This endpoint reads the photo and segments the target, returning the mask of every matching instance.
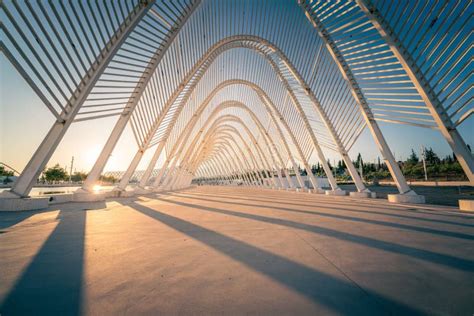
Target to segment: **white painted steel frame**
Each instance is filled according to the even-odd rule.
[[[370,0],[357,0],[358,4],[373,24],[382,37],[387,43],[394,54],[410,78],[428,108],[438,127],[441,133],[452,149],[461,165],[471,184],[474,184],[474,158],[450,117],[431,86],[430,82],[426,79],[422,71],[417,65],[408,50],[404,47],[402,42],[397,35]]]
[[[29,194],[33,185],[56,149],[83,104],[88,97],[90,92],[99,78],[107,67],[110,61],[131,32],[148,10],[154,3],[154,1],[144,2],[140,1],[136,9],[132,11],[102,50],[98,57],[92,64],[90,68],[82,79],[76,90],[63,108],[63,110],[60,116],[53,125],[44,139],[37,149],[17,180],[15,182],[10,191],[3,193],[8,197],[27,197]],[[27,72],[19,72],[25,77],[27,82],[31,82],[26,73]],[[4,47],[2,44],[2,52]]]
[[[313,144],[317,151],[321,164],[322,164],[333,190],[337,190],[338,187],[321,149],[312,130],[309,125],[307,118],[299,103],[286,80],[282,75],[278,68],[269,56],[267,52],[256,47],[248,44],[248,42],[260,44],[270,49],[272,53],[277,55],[287,66],[291,72],[303,86],[310,96],[314,106],[322,116],[327,128],[331,134],[337,145],[340,153],[348,167],[350,173],[354,180],[359,191],[368,191],[363,184],[361,179],[341,143],[331,124],[319,103],[304,81],[280,49],[266,40],[255,36],[244,36],[235,36],[224,39],[210,48],[200,60],[199,64],[205,65],[209,66],[219,53],[235,47],[245,47],[253,49],[263,54],[287,89],[289,94],[303,121],[305,127],[311,136]],[[307,161],[303,158],[302,161],[313,185],[316,189],[317,185]],[[301,158],[303,156],[299,145],[292,133],[290,134]],[[177,96],[186,86],[191,79],[186,79],[180,86],[179,92],[174,92]],[[147,173],[154,168],[157,158],[152,160],[147,169]],[[205,69],[194,66],[195,72],[205,73]],[[298,168],[295,161],[290,154],[291,162],[295,170]],[[303,188],[301,177],[296,172],[299,184]],[[287,148],[286,140],[281,134],[281,138]],[[287,123],[281,118],[284,116],[278,115],[284,124]],[[142,186],[149,179],[143,179]],[[160,153],[155,153],[154,157],[158,157]],[[180,109],[175,116],[179,115]],[[265,99],[270,100],[267,96]],[[131,176],[130,172],[126,173]],[[169,125],[173,127],[173,123]]]
[[[77,10],[85,11],[82,3],[67,10],[62,3],[58,4],[65,15],[64,20],[73,25],[74,18],[79,27],[68,31],[62,19],[58,19],[68,40],[97,27],[98,33],[88,36],[69,52],[62,38],[55,47],[43,26],[36,31],[16,1],[12,3],[34,36],[44,33],[45,40],[53,48],[49,51],[42,41],[37,42],[44,55],[40,56],[5,4],[1,4],[2,9],[43,69],[50,67],[59,75],[57,79],[48,70],[46,79],[38,78],[46,90],[42,90],[18,60],[21,56],[37,77],[39,73],[2,22],[2,26],[8,39],[18,52],[16,56],[1,42],[1,50],[55,117],[56,121],[9,192],[3,193],[2,197],[26,197],[40,173],[56,149],[71,123],[115,115],[121,115],[83,186],[84,190],[91,191],[101,174],[126,125],[130,122],[139,148],[117,187],[124,190],[148,147],[158,146],[138,185],[142,188],[146,187],[158,160],[167,146],[173,146],[152,185],[154,189],[174,189],[186,186],[198,175],[230,182],[240,178],[247,185],[265,185],[270,177],[274,186],[284,187],[282,168],[290,188],[296,187],[287,170],[286,154],[295,173],[299,186],[305,188],[292,149],[293,144],[314,188],[319,188],[308,161],[314,148],[333,190],[340,190],[320,146],[328,146],[322,136],[316,134],[299,93],[303,91],[333,142],[336,150],[342,157],[359,192],[369,192],[348,155],[348,151],[366,126],[376,143],[401,194],[415,194],[408,185],[378,125],[377,120],[439,129],[453,150],[470,182],[474,183],[474,158],[456,128],[474,112],[464,107],[455,113],[466,110],[456,122],[434,90],[434,84],[427,78],[386,18],[371,0],[356,0],[357,5],[399,62],[383,64],[390,68],[374,70],[369,66],[351,67],[346,57],[347,51],[354,48],[364,51],[366,43],[351,48],[351,41],[337,43],[333,38],[333,33],[358,21],[343,21],[348,17],[340,16],[344,26],[327,29],[312,1],[297,1],[320,37],[346,83],[366,125],[354,124],[355,113],[339,113],[336,107],[323,107],[327,95],[320,99],[282,50],[267,39],[254,35],[234,35],[223,38],[209,47],[181,79],[179,84],[164,104],[155,111],[147,87],[156,87],[157,83],[153,76],[186,22],[200,4],[199,0],[186,5],[188,10],[172,24],[173,16],[165,16],[153,8],[155,1],[141,0],[125,15],[121,3],[105,10],[110,21],[114,20],[118,26],[113,34],[104,34],[104,29],[98,26],[99,17],[106,26],[103,12],[93,13],[94,19],[81,23]],[[270,65],[282,83],[298,116],[280,111],[263,88],[252,82],[239,79],[222,82],[210,92],[188,121],[177,123],[198,83],[219,55],[234,48],[247,48],[261,54]],[[384,100],[373,93],[367,98],[362,89],[357,75],[381,74],[377,78],[390,80],[404,75],[386,73],[404,70],[417,92],[414,98],[420,96],[430,113],[411,111],[418,106],[404,106],[407,110],[383,110],[385,115],[371,108],[368,100]],[[230,99],[219,105],[205,119],[203,114],[213,97],[223,88],[238,84],[247,86],[256,92],[277,135],[270,135],[249,105]],[[129,71],[121,77],[138,79],[135,85],[126,86],[133,89],[125,107],[112,110],[108,108],[82,112],[82,108],[110,107],[109,103],[84,105],[86,101],[105,102],[119,98],[107,96],[113,92],[93,90],[102,75],[114,75],[113,71]],[[155,39],[137,26],[148,12],[169,29],[165,42],[155,50],[146,43]],[[145,56],[138,52],[121,66],[110,63],[128,37],[142,44],[136,47],[153,55],[143,67],[133,62],[144,63]],[[338,75],[320,58],[322,46],[313,67],[326,67],[330,81],[338,84],[334,88],[339,101],[348,102],[343,87],[334,79]],[[240,117],[223,113],[230,108],[243,109],[255,124],[253,129],[259,133],[268,150],[263,150],[250,128]],[[78,63],[68,67],[63,60],[54,61],[59,49],[63,49],[70,61],[75,55]],[[95,61],[86,52],[101,47],[100,42],[105,43]],[[294,122],[302,122],[304,133],[295,132]],[[246,131],[250,147],[233,123]],[[154,143],[157,131],[166,126],[161,140]],[[170,145],[168,139],[172,132],[178,133],[177,141]],[[40,21],[30,3],[26,3],[35,21]],[[323,14],[337,4],[323,3]],[[199,120],[205,120],[195,135],[191,135]],[[75,77],[81,73],[80,67],[86,71],[78,83]],[[148,103],[149,108],[142,109],[137,106],[142,101]],[[169,9],[179,9],[172,3],[162,3]],[[384,91],[385,95],[412,95]],[[56,6],[51,5],[54,15],[60,14]],[[413,115],[410,122],[404,120],[403,115]],[[348,2],[338,8],[339,12],[352,3]],[[284,150],[277,148],[275,141],[282,143]],[[170,55],[181,60],[181,55],[174,52]],[[142,123],[133,115],[146,120],[149,124]],[[273,169],[277,172],[279,182],[275,179]],[[40,4],[41,13],[46,13],[44,7]],[[405,97],[400,103],[411,101]],[[53,26],[51,20],[47,18],[48,25]],[[345,121],[350,127],[341,127]],[[141,71],[129,67],[142,67]],[[124,18],[121,24],[119,11]],[[309,139],[300,140],[308,134]]]

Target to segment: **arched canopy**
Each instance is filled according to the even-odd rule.
[[[245,149],[256,169],[271,167],[287,174],[293,168],[299,185],[304,186],[297,168],[301,164],[316,187],[309,163],[318,161],[322,164],[333,190],[338,189],[326,159],[328,153],[336,152],[341,155],[359,191],[366,190],[348,154],[365,129],[370,132],[400,192],[413,194],[403,176],[379,124],[398,124],[438,130],[454,151],[468,178],[473,183],[474,160],[458,128],[472,121],[472,63],[470,54],[472,7],[469,2],[414,2],[401,9],[384,1],[255,1],[247,0],[211,1],[185,0],[176,2],[158,1],[119,0],[90,3],[2,2],[2,51],[53,115],[56,121],[7,196],[27,196],[34,182],[52,155],[71,124],[115,116],[119,118],[82,188],[89,190],[100,176],[125,127],[129,124],[137,143],[137,151],[119,186],[125,188],[146,150],[157,147],[140,183],[146,185],[160,156],[166,152],[165,163],[156,177],[155,184],[172,183],[181,185],[190,179],[178,172],[188,161],[192,142],[206,123],[231,114],[242,120],[242,124],[228,123],[234,128],[223,133],[215,144],[214,150],[235,145]],[[254,134],[245,136],[252,146],[246,147],[234,129],[241,131],[244,125]],[[228,107],[211,119],[214,109],[228,103],[241,104],[240,109]],[[206,161],[224,163],[223,157],[215,151]]]

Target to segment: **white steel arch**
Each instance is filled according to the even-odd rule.
[[[332,137],[337,145],[337,149],[341,154],[348,167],[349,165],[349,171],[355,182],[359,191],[367,191],[355,169],[330,121],[316,98],[307,85],[286,57],[277,47],[266,40],[255,36],[242,35],[226,38],[217,43],[211,48],[206,53],[193,68],[194,73],[200,74],[197,78],[193,78],[193,74],[188,74],[186,79],[180,85],[180,89],[174,93],[173,99],[167,104],[166,109],[169,110],[172,104],[183,90],[188,89],[188,95],[184,97],[176,113],[176,117],[180,112],[182,107],[194,87],[188,88],[186,84],[193,80],[197,83],[206,70],[206,66],[209,66],[214,58],[224,51],[237,47],[245,47],[253,49],[263,54],[274,69],[279,78],[284,82],[289,94],[292,98],[293,103],[300,114],[305,127],[309,132],[313,144],[318,151],[319,158],[325,169],[327,174],[330,175],[329,168],[322,152],[319,147],[318,142],[312,130],[309,126],[306,116],[294,94],[291,90],[287,81],[276,66],[274,61],[270,58],[269,54],[276,54],[280,60],[282,60],[294,77],[300,82],[311,99],[314,106],[323,118],[325,126],[330,132]],[[159,155],[158,151],[162,151],[163,145],[160,145],[152,162],[157,160]],[[333,178],[330,182],[334,189],[338,189]],[[131,165],[135,166],[139,163],[134,159]],[[128,180],[127,178],[120,186],[124,186]],[[127,173],[130,177],[133,170]],[[137,157],[143,155],[137,152]],[[161,115],[162,120],[166,115]],[[133,167],[128,169],[134,169]]]
[[[139,148],[117,188],[124,190],[146,150],[156,145],[156,150],[139,183],[140,188],[146,187],[160,157],[166,150],[166,161],[152,183],[154,188],[174,188],[189,184],[196,172],[230,178],[240,168],[253,173],[241,175],[247,184],[262,183],[269,176],[277,187],[273,172],[277,172],[279,183],[283,186],[282,168],[290,187],[295,187],[287,169],[288,161],[295,172],[298,185],[304,187],[297,161],[302,163],[314,188],[319,186],[311,171],[310,162],[314,151],[322,165],[334,192],[339,189],[322,149],[333,150],[341,155],[359,192],[369,193],[348,154],[366,126],[376,143],[401,194],[416,197],[416,193],[409,187],[377,122],[409,125],[439,130],[454,152],[470,182],[474,184],[474,158],[457,127],[473,119],[471,30],[473,7],[470,2],[416,1],[401,8],[386,0],[328,1],[304,0],[281,2],[186,0],[168,2],[159,0],[118,0],[89,2],[1,2],[1,51],[57,119],[10,191],[2,193],[2,197],[12,198],[27,197],[34,183],[72,123],[117,116],[118,120],[83,186],[84,192],[90,192],[101,174],[125,127],[129,123]],[[222,98],[223,91],[233,95],[242,87],[252,90],[256,97]],[[240,54],[243,59],[240,65],[228,58]],[[240,153],[241,163],[232,159],[231,152]],[[241,129],[245,130],[250,146],[239,133]],[[253,65],[262,73],[250,72]]]
[[[416,125],[438,129],[456,154],[470,182],[473,183],[474,158],[457,130],[458,126],[474,113],[472,101],[472,91],[467,83],[472,77],[472,71],[467,71],[462,67],[454,73],[449,73],[462,62],[469,69],[468,53],[470,49],[467,43],[469,36],[465,29],[472,17],[472,6],[470,2],[443,3],[424,1],[409,3],[404,7],[405,15],[395,12],[399,9],[388,3],[360,0],[354,2],[344,1],[332,5],[328,3],[314,4],[310,1],[299,1],[307,16],[322,38],[349,84],[358,102],[367,113],[371,113],[365,95],[378,95],[359,85],[362,73],[370,79],[381,78],[394,85],[406,84],[393,90],[399,90],[385,94],[385,101],[397,101],[404,104],[418,98],[426,107],[435,125],[424,125],[425,119],[418,119],[418,123],[403,121],[407,118],[398,114],[415,114],[405,109],[415,109],[417,106],[401,105],[406,111],[390,110],[393,118],[386,115],[383,120],[391,122]],[[406,34],[403,39],[399,35],[416,25],[417,30],[410,40]],[[422,11],[431,6],[429,14],[412,20],[413,13]],[[369,127],[374,135],[379,133],[378,127],[372,123]],[[388,145],[380,141],[379,146],[388,153]],[[354,49],[342,48],[346,41],[353,45]],[[452,20],[446,29],[442,30],[443,21]],[[444,94],[444,102],[452,101],[445,107],[439,97]],[[433,41],[438,35],[440,43],[432,45]],[[451,107],[458,109],[451,114],[447,112]],[[444,63],[440,62],[441,56],[446,56]],[[411,88],[417,93],[405,93]],[[383,106],[397,107],[391,104],[379,104]],[[365,43],[374,43],[373,47],[368,47]],[[457,80],[458,87],[450,87]],[[461,100],[461,106],[452,106]],[[458,120],[454,123],[451,119],[457,116]],[[354,21],[344,24],[339,21]],[[442,53],[435,54],[439,47]],[[432,39],[424,41],[430,34]],[[394,172],[402,174],[396,167]],[[354,68],[360,75],[354,75]],[[450,39],[449,30],[454,34]],[[413,99],[402,98],[408,95]],[[372,97],[376,102],[381,99]],[[419,55],[416,59],[411,54]],[[455,26],[457,21],[461,22]]]
[[[202,135],[207,135],[203,133],[209,125],[211,126],[207,129],[211,131],[222,122],[226,122],[233,121],[239,123],[246,131],[248,135],[252,135],[250,131],[243,121],[239,118],[233,115],[224,115],[214,120],[214,117],[218,115],[220,111],[222,111],[225,105],[222,107],[217,109],[213,113],[205,122],[202,128],[200,128],[199,133],[195,135],[186,152],[182,156],[185,158],[190,157],[195,150],[197,144]],[[252,119],[261,135],[267,138],[272,148],[275,153],[281,169],[283,169],[289,185],[291,187],[295,187],[286,168],[280,152],[278,150],[271,136],[266,133],[259,119],[249,111],[248,112]],[[278,176],[281,180],[281,176],[277,167]],[[242,105],[238,106],[246,109],[246,107]],[[252,138],[256,138],[253,135]],[[230,105],[235,107],[235,105]]]
[[[210,129],[208,135],[201,142],[198,148],[209,146],[208,143],[212,142],[213,146],[218,143],[215,139],[216,134],[219,135],[218,139],[220,140],[224,139],[224,145],[225,144],[232,148],[233,147],[229,142],[225,140],[229,140],[234,141],[234,143],[239,150],[242,157],[242,161],[246,161],[247,171],[252,172],[258,175],[262,183],[264,182],[262,174],[256,169],[257,161],[254,155],[251,155],[249,160],[253,162],[254,168],[253,170],[245,157],[245,155],[239,145],[233,140],[233,135],[227,133],[227,127],[222,128]],[[193,169],[197,169],[202,162],[201,160],[206,159],[206,157],[200,157],[199,153],[200,149],[196,152],[196,157],[193,159],[194,161],[191,166]],[[249,153],[251,153],[250,149],[247,147]],[[252,173],[249,177],[253,177]],[[255,177],[251,180],[255,181]],[[243,143],[245,148],[245,143]],[[234,137],[238,135],[236,134]],[[222,174],[225,175],[225,173]]]
[[[233,101],[228,101],[228,102],[221,104],[217,107],[216,107],[200,129],[199,134],[195,135],[195,140],[198,140],[199,136],[204,130],[213,120],[220,112],[228,108],[237,108],[244,109],[251,117],[257,126],[259,131],[262,135],[266,135],[271,140],[269,136],[264,130],[262,125],[260,121],[251,111],[248,107],[241,103]],[[226,115],[227,121],[231,120],[239,122],[243,127],[246,132],[250,137],[253,143],[258,147],[258,144],[255,139],[255,138],[248,128],[241,120],[234,116]],[[282,165],[281,167],[283,168],[283,161],[277,150],[276,150],[279,160]],[[191,149],[196,145],[194,140],[189,147]],[[273,141],[270,141],[274,149],[276,148]],[[289,182],[290,186],[292,186],[292,182],[290,179]],[[289,174],[285,171],[287,178]],[[270,147],[267,141],[267,145],[270,149]],[[180,157],[174,159],[177,161]],[[282,175],[278,174],[280,179]],[[188,156],[188,154],[185,154],[184,157]],[[174,164],[172,168],[174,168]]]
[[[197,110],[188,124],[183,129],[187,132],[182,133],[174,144],[170,154],[170,158],[173,156],[178,144],[180,144],[182,140],[188,138],[194,126],[214,96],[223,88],[232,85],[239,84],[248,86],[257,93],[268,114],[269,114],[274,125],[279,132],[279,134],[284,143],[286,148],[288,148],[281,131],[280,127],[275,116],[279,117],[283,126],[288,132],[299,153],[300,158],[303,162],[307,171],[310,176],[313,187],[317,187],[316,182],[309,166],[299,145],[286,122],[284,118],[262,89],[255,84],[244,80],[230,80],[222,83],[213,90]],[[152,160],[146,172],[150,172],[152,171],[157,160]],[[143,185],[146,183],[147,179],[143,177],[141,184]],[[166,168],[169,159],[164,163]],[[155,157],[159,155],[155,155]],[[337,185],[335,185],[336,189]]]

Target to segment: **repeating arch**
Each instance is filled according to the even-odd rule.
[[[115,116],[117,120],[100,154],[82,187],[84,192],[91,192],[128,123],[139,147],[117,187],[123,190],[128,184],[146,151],[155,146],[156,150],[140,180],[139,187],[176,188],[189,184],[195,175],[234,172],[240,168],[253,173],[240,176],[248,184],[262,183],[269,177],[274,185],[284,186],[282,171],[291,188],[306,186],[297,168],[301,161],[313,188],[320,187],[309,166],[316,158],[321,163],[333,191],[340,191],[326,158],[327,150],[335,151],[341,156],[359,192],[369,193],[348,154],[365,128],[369,130],[401,194],[416,195],[407,183],[379,126],[379,122],[408,125],[439,130],[456,155],[471,184],[474,183],[474,157],[457,128],[473,118],[471,38],[470,26],[473,10],[470,2],[438,2],[430,8],[430,0],[408,3],[403,12],[421,12],[417,18],[411,13],[397,17],[398,9],[384,1],[359,0],[334,2],[305,0],[284,3],[228,0],[224,3],[197,0],[165,1],[118,0],[89,3],[1,2],[2,32],[1,51],[55,117],[55,122],[10,191],[2,193],[2,197],[26,197],[40,173],[73,123]],[[243,88],[252,91],[252,98],[224,98],[222,94]],[[258,63],[267,72],[248,74],[248,68]],[[228,61],[232,54],[244,56],[241,65]],[[166,159],[160,171],[156,172],[157,162],[166,153]],[[289,176],[288,165],[295,171],[297,185]],[[300,38],[293,37],[290,28],[298,30]],[[291,25],[285,28],[280,18]],[[266,17],[265,23],[256,17]]]
[[[338,189],[332,176],[323,153],[320,149],[313,131],[309,126],[307,118],[298,101],[292,92],[286,78],[284,78],[279,69],[271,58],[270,54],[276,54],[283,62],[296,79],[301,83],[307,93],[311,98],[314,105],[324,120],[326,128],[330,131],[332,137],[335,141],[342,156],[351,174],[357,185],[358,191],[367,191],[355,169],[333,127],[310,88],[307,85],[290,62],[278,48],[265,39],[256,36],[244,35],[239,35],[226,38],[212,46],[193,68],[192,72],[181,82],[180,89],[176,91],[166,107],[169,110],[182,91],[187,90],[186,94],[178,105],[175,117],[177,117],[182,109],[192,90],[199,81],[209,66],[218,55],[227,50],[238,47],[244,47],[253,49],[261,53],[272,66],[279,78],[286,83],[285,86],[292,97],[294,105],[300,114],[305,127],[309,132],[312,141],[315,147],[318,151],[319,158],[327,174],[330,178],[330,182],[334,189]],[[127,173],[130,177],[133,172],[134,166],[138,165],[138,161],[134,159],[132,164]],[[143,150],[138,150],[137,157],[143,155]],[[191,81],[195,82],[189,87],[186,85]],[[160,155],[156,153],[152,163]],[[192,78],[195,74],[197,78]],[[169,133],[165,133],[165,138]],[[162,146],[157,147],[162,150]],[[127,178],[124,184],[129,180]],[[170,121],[174,122],[175,118]]]
[[[232,102],[234,103],[223,104],[215,109],[213,113],[207,120],[201,131],[206,127],[206,125],[210,124],[214,118],[216,116],[222,111],[226,108],[235,107],[244,109],[251,115],[252,119],[256,124],[261,135],[268,135],[264,132],[260,121],[245,105],[238,103]],[[212,124],[210,128],[215,125],[223,121],[227,122],[231,121],[236,122],[242,126],[246,133],[251,139],[258,149],[260,147],[256,141],[255,137],[250,130],[243,121],[235,116],[231,115],[227,115],[217,121],[216,119],[216,123]],[[268,138],[269,140],[265,142],[271,154],[271,150],[270,143],[276,153],[280,164],[280,168],[284,168],[284,163],[279,153],[274,145],[273,141],[269,136],[265,138]],[[278,175],[281,183],[281,175],[279,171],[278,165],[275,160],[274,156],[271,156],[277,169]],[[199,138],[199,135],[196,135],[191,148],[194,147],[195,143]],[[292,186],[292,182],[290,179],[289,182],[290,186]],[[182,157],[186,157],[189,155],[185,155]],[[286,175],[288,178],[288,174],[286,171]]]
[[[234,79],[220,83],[206,98],[195,112],[189,122],[187,122],[183,130],[187,132],[180,133],[178,137],[174,142],[173,148],[171,150],[170,157],[174,156],[174,153],[177,149],[178,144],[181,144],[182,140],[188,138],[191,132],[193,127],[202,113],[206,108],[217,93],[221,90],[228,86],[238,84],[245,84],[249,86],[255,88],[253,90],[264,91],[252,82],[242,80]],[[141,187],[145,185],[151,172],[155,166],[157,160],[160,153],[163,148],[163,146],[157,148],[156,152],[149,165],[147,169],[145,174],[140,183]],[[168,159],[165,163],[165,167],[169,161]]]
[[[234,137],[236,137],[238,138],[238,133],[236,129],[230,129],[236,134],[233,136],[228,133],[229,128],[225,125],[220,125],[214,129],[210,129],[207,134],[201,142],[199,147],[204,146],[210,142],[208,141],[214,141],[213,137],[217,134],[225,136],[223,138],[232,139],[239,149],[242,156],[242,161],[246,161],[245,155],[239,145],[235,142]],[[245,142],[242,142],[243,146],[245,146],[250,155],[250,159],[249,160],[253,162],[254,167],[253,169],[249,167],[248,161],[247,166],[248,170],[257,174],[262,183],[264,178],[257,168],[255,168],[258,164],[258,160],[256,158],[251,152],[250,147],[246,146]],[[194,164],[191,167],[193,171],[192,172],[198,168],[201,161],[195,160]],[[227,146],[230,143],[226,142]],[[246,128],[247,132],[249,130]],[[199,148],[198,151],[199,153]]]
[[[219,117],[219,118],[214,120],[214,117],[218,115],[220,111],[223,111],[225,104],[222,108],[217,108],[209,118],[205,121],[204,125],[200,130],[198,134],[196,134],[194,138],[183,157],[190,157],[195,147],[201,136],[204,132],[205,128],[210,125],[209,130],[212,130],[216,126],[223,121],[227,122],[231,121],[239,123],[246,131],[251,136],[251,132],[242,120],[236,116],[227,114]],[[258,130],[262,136],[268,139],[268,142],[276,155],[278,161],[280,166],[284,171],[290,187],[295,187],[289,175],[288,171],[284,167],[285,164],[280,153],[275,145],[275,143],[271,136],[266,133],[259,119],[249,110],[248,111],[253,121],[256,125]],[[236,105],[244,109],[248,109],[243,105]],[[277,171],[280,179],[281,179],[281,175],[277,167]],[[235,108],[236,104],[233,105]]]
[[[197,121],[214,96],[225,87],[238,84],[247,86],[254,90],[257,94],[265,107],[266,111],[270,116],[274,126],[276,127],[285,144],[287,151],[289,151],[288,146],[285,141],[279,125],[276,118],[277,116],[281,121],[283,126],[291,137],[291,141],[296,145],[301,161],[303,161],[304,165],[314,187],[318,187],[315,179],[311,172],[311,169],[302,152],[296,139],[281,113],[280,113],[278,109],[271,101],[264,91],[257,85],[245,80],[229,80],[221,83],[212,91],[201,105],[196,111],[191,120],[186,125],[183,130],[188,132],[183,132],[178,138],[174,144],[170,154],[170,158],[173,156],[176,149],[183,139],[187,139]],[[147,170],[150,175],[153,168],[155,161],[152,160]],[[148,180],[144,177],[141,182],[142,186]],[[169,161],[168,159],[165,163],[165,167]],[[332,183],[337,188],[334,180]],[[293,165],[295,165],[294,160],[293,161]],[[327,171],[331,171],[327,169]]]

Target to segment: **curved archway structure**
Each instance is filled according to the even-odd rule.
[[[399,16],[394,6],[368,0],[328,2],[322,1],[268,2],[231,0],[217,4],[212,1],[184,0],[179,2],[128,0],[99,3],[58,3],[2,2],[1,7],[4,14],[2,52],[52,114],[55,122],[10,190],[0,194],[4,198],[25,198],[72,123],[118,117],[109,136],[77,195],[88,196],[99,179],[127,124],[138,148],[116,189],[125,190],[147,150],[156,147],[136,191],[174,189],[189,185],[195,177],[219,179],[228,183],[238,179],[248,185],[300,188],[307,186],[299,169],[300,162],[312,188],[321,189],[310,164],[319,162],[334,194],[342,194],[327,160],[335,154],[341,157],[357,189],[353,196],[371,196],[348,154],[364,131],[369,131],[400,193],[394,200],[424,202],[409,186],[382,131],[385,124],[397,124],[439,131],[454,152],[470,183],[474,184],[474,158],[459,128],[472,122],[474,107],[472,95],[472,67],[469,25],[472,14],[470,3],[440,4],[428,10],[430,1],[407,3],[408,16]],[[295,172],[296,184],[289,174]]]

